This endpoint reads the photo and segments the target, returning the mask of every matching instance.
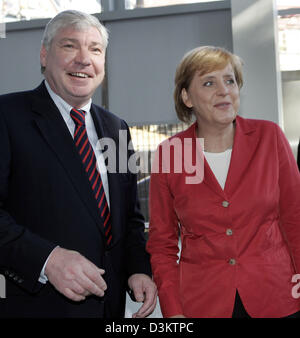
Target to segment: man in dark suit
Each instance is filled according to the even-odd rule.
[[[104,78],[105,53],[108,39],[106,30],[95,17],[76,11],[66,11],[59,14],[48,23],[43,38],[40,56],[41,64],[45,79],[39,87],[31,91],[9,94],[0,96],[0,273],[6,276],[6,298],[0,300],[0,317],[84,317],[115,318],[124,316],[126,290],[132,293],[136,300],[144,303],[134,317],[145,317],[155,309],[157,294],[156,287],[152,280],[148,254],[145,250],[144,225],[137,198],[136,175],[129,171],[118,172],[118,158],[128,160],[133,152],[128,150],[119,154],[120,135],[127,135],[125,142],[131,142],[127,124],[116,116],[92,103],[91,97]],[[116,163],[116,173],[106,169],[104,154],[97,140],[106,138],[112,140],[116,147],[108,153]]]

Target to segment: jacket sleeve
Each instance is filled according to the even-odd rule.
[[[10,178],[12,169],[12,153],[9,134],[2,112],[0,110],[0,202],[0,272],[13,282],[30,292],[34,292],[38,291],[41,285],[38,281],[41,270],[49,254],[55,245],[43,239],[31,232],[23,226],[18,223],[7,209],[7,200],[17,193],[17,191],[10,191]]]
[[[149,238],[147,244],[147,249],[151,256],[151,263],[154,279],[157,285],[160,304],[162,312],[164,317],[169,317],[174,315],[183,314],[180,298],[179,278],[180,278],[179,266],[177,262],[179,249],[178,245],[179,233],[178,219],[174,209],[172,193],[169,190],[166,173],[156,173],[152,172],[151,176],[150,185],[149,205],[150,213],[150,223]],[[156,156],[159,156],[157,151]]]
[[[146,250],[146,244],[144,218],[141,212],[138,196],[137,185],[137,176],[133,168],[128,168],[129,182],[130,187],[128,196],[126,198],[129,205],[127,214],[126,227],[126,268],[128,277],[136,273],[141,273],[146,274],[150,277],[152,277],[152,273],[150,263],[150,257]],[[127,163],[132,156],[134,156],[134,152],[131,141],[130,131],[128,126],[125,121],[123,121],[124,127],[127,133],[127,146],[129,143],[127,157]]]
[[[293,154],[290,146],[284,134],[280,128],[276,125],[279,167],[280,206],[280,214],[282,230],[290,248],[293,257],[296,273],[300,273],[300,175],[295,158]]]

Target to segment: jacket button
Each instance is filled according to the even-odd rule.
[[[229,206],[229,202],[227,201],[223,201],[222,204],[223,207],[227,208]]]
[[[233,235],[233,230],[231,229],[227,229],[226,231],[226,235],[229,236]]]
[[[230,258],[232,259],[229,259],[229,264],[231,265],[235,265],[236,264],[236,260],[234,258]]]

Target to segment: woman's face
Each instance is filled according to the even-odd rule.
[[[226,67],[220,70],[213,71],[202,76],[200,76],[198,71],[195,74],[188,89],[182,89],[182,97],[183,101],[187,107],[192,108],[198,122],[202,127],[209,126],[221,127],[232,123],[236,116],[240,105],[239,90],[235,77],[232,65],[229,63]]]

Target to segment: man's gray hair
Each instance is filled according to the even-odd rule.
[[[50,47],[53,39],[56,35],[60,29],[72,26],[79,30],[84,30],[88,28],[93,27],[97,28],[100,33],[102,38],[102,43],[105,50],[108,44],[108,32],[104,25],[94,16],[86,13],[75,10],[67,10],[61,12],[51,19],[46,26],[43,36],[42,40],[42,44],[48,51]],[[41,73],[43,74],[45,70],[45,67],[41,66]]]
[[[48,51],[53,39],[59,30],[66,27],[73,26],[79,30],[83,30],[90,27],[94,27],[98,29],[101,35],[102,39],[103,47],[106,49],[108,42],[108,32],[106,28],[100,22],[95,16],[78,11],[74,10],[67,10],[61,12],[51,19],[46,26],[42,40],[42,44]]]

